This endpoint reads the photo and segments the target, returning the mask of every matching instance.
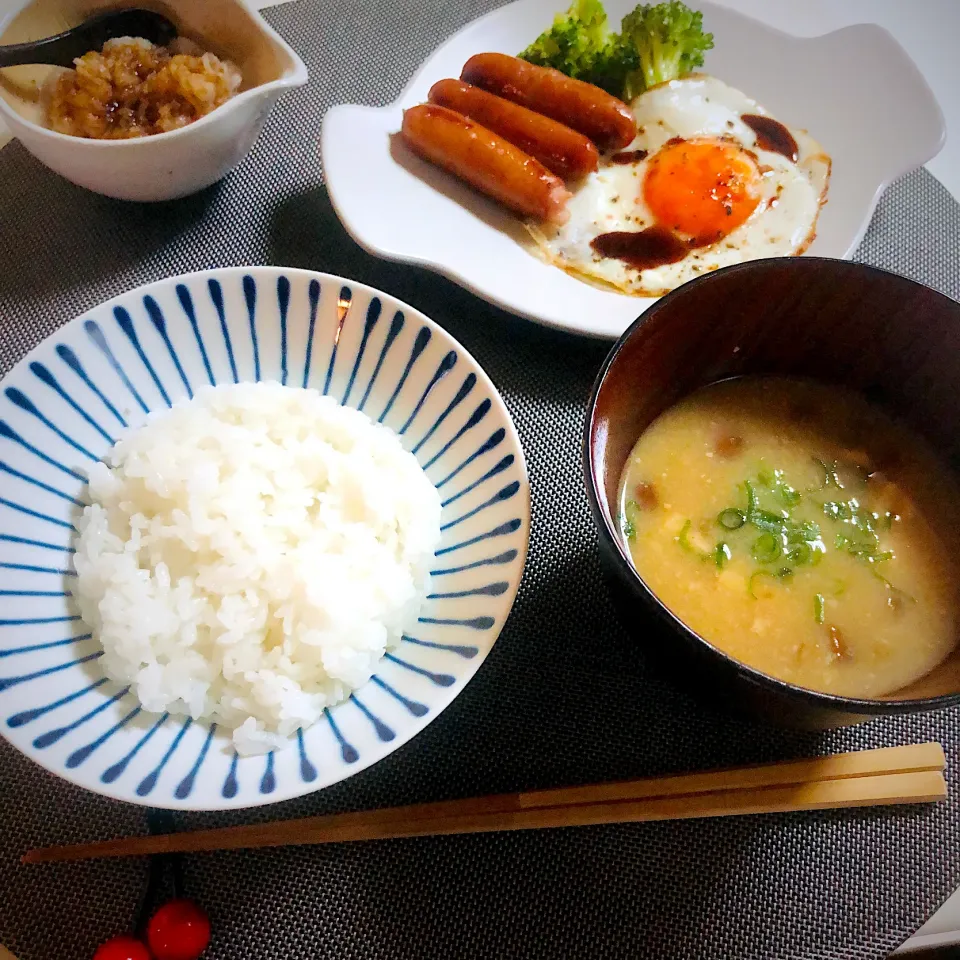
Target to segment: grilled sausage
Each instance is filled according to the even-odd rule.
[[[469,58],[461,73],[462,80],[549,117],[586,135],[603,150],[623,150],[636,136],[635,120],[628,106],[598,87],[569,77],[559,71],[531,64],[517,58],[497,53],[482,53]]]
[[[434,84],[428,95],[430,102],[452,109],[480,123],[532,156],[553,172],[566,180],[577,180],[597,169],[599,157],[597,149],[587,137],[554,120],[460,80],[444,79]]]
[[[404,111],[401,136],[416,153],[452,173],[519,214],[554,223],[563,223],[569,215],[565,205],[570,196],[562,181],[535,159],[477,122],[445,107],[432,104],[422,104]]]

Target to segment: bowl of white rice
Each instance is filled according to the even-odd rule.
[[[513,604],[525,560],[529,526],[529,489],[523,456],[510,416],[491,382],[465,350],[429,319],[387,295],[341,278],[285,268],[237,268],[173,278],[125,294],[70,322],[21,361],[3,380],[0,402],[0,583],[6,614],[0,622],[0,730],[14,745],[50,770],[98,793],[156,807],[208,810],[251,806],[298,796],[343,779],[386,756],[436,717],[472,677],[493,645]]]

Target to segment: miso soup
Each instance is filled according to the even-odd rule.
[[[726,654],[767,674],[807,688],[840,695],[871,698],[894,692],[929,672],[952,651],[958,634],[957,552],[958,485],[924,442],[854,393],[806,381],[771,376],[726,380],[699,390],[662,414],[640,437],[625,466],[620,488],[620,529],[636,569],[654,593],[682,621]]]

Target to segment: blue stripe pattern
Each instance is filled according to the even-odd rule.
[[[54,433],[72,447],[90,460],[95,462],[98,458],[85,447],[80,444],[49,420],[23,392],[13,387],[6,389],[5,394],[13,404],[33,416]]]
[[[133,346],[138,356],[158,390],[164,402],[169,408],[172,404],[170,398],[154,368],[144,351],[135,330],[131,316],[125,308],[115,306],[114,311],[115,318],[122,331],[127,337]]]
[[[108,784],[115,782],[125,771],[128,765],[166,722],[169,717],[169,713],[163,713],[147,731],[123,757],[104,771],[101,776],[101,782]]]
[[[434,388],[453,368],[457,361],[457,353],[451,350],[444,357],[406,420],[399,430],[399,433],[402,437],[420,412]],[[454,406],[459,401],[455,399]]]
[[[209,384],[215,386],[215,380],[205,345],[197,321],[196,313],[189,290],[184,284],[178,284],[176,288],[176,294],[183,310],[187,317],[197,343]]]
[[[257,292],[256,283],[252,276],[248,275],[243,278],[243,292],[247,307],[249,329],[252,345],[254,361],[254,381],[258,383],[261,379],[261,372],[259,346],[256,325],[256,314]]]
[[[351,694],[349,699],[356,705],[361,712],[371,723],[378,737],[381,741],[388,742],[393,740],[396,736],[395,732],[366,707],[365,705],[355,694]]]
[[[73,769],[79,766],[87,760],[93,752],[97,750],[112,737],[140,714],[142,710],[141,706],[136,706],[104,733],[88,744],[77,749],[67,757],[65,764],[68,769]]]
[[[170,759],[176,751],[192,723],[191,719],[187,718],[180,727],[174,738],[155,767],[137,786],[135,791],[138,797],[146,797],[153,791],[163,771]]]
[[[209,728],[200,752],[189,772],[177,786],[174,792],[176,798],[182,800],[188,797],[192,791],[195,780],[206,757],[215,734],[217,725],[213,723]]]
[[[477,426],[486,416],[492,405],[490,399],[484,399],[477,407],[466,422],[455,435],[442,446],[440,450],[423,465],[425,470],[429,470],[438,461],[470,430]],[[487,451],[481,449],[476,452],[471,459],[475,459],[477,455]],[[467,464],[464,463],[458,470]],[[449,475],[444,482],[450,479]]]
[[[122,427],[128,427],[126,420],[113,404],[92,381],[81,364],[74,351],[66,345],[61,344],[56,347],[57,355],[81,380],[105,406]]]
[[[222,287],[218,280],[211,278],[208,282],[208,291],[217,313],[225,348],[228,358],[233,383],[239,383],[239,376],[230,333],[226,318]]]
[[[7,439],[13,441],[44,462],[83,483],[87,480],[83,474],[61,463],[28,442],[4,420],[0,420],[0,438]]]
[[[377,362],[369,380],[362,398],[358,406],[359,411],[363,411],[380,373],[391,347],[397,339],[405,324],[405,317],[402,311],[397,310],[394,316],[380,352]]]
[[[466,659],[471,659],[477,656],[479,652],[479,648],[471,645],[447,644],[423,640],[404,635],[403,640],[408,643],[433,649],[441,650],[458,655]]]
[[[276,782],[274,752],[270,751],[267,755],[265,769],[260,782],[260,793],[265,795],[273,793],[276,788]]]
[[[4,542],[15,543],[28,546],[35,546],[39,548],[60,552],[73,553],[76,551],[72,547],[8,534],[0,534],[0,541]],[[29,569],[37,571],[45,568],[27,567],[23,569]],[[12,568],[18,568],[14,564]]]
[[[447,674],[441,674],[433,672],[402,659],[391,653],[386,653],[385,659],[411,672],[424,677],[436,685],[445,687],[453,685],[457,680],[454,676]]]
[[[416,337],[407,362],[393,392],[378,419],[379,422],[383,423],[391,410],[406,382],[413,367],[426,348],[431,338],[431,331],[426,327],[422,327]]]
[[[288,379],[287,320],[290,298],[290,281],[284,276],[280,276],[277,281],[277,295],[280,319],[281,378],[281,384],[286,386]]]
[[[0,479],[0,682],[0,724],[20,745],[84,786],[158,807],[240,806],[288,798],[328,784],[383,756],[440,710],[489,650],[519,579],[527,513],[523,460],[493,390],[468,356],[439,329],[387,297],[336,279],[266,268],[206,272],[133,292],[67,326],[4,379],[0,399]],[[430,570],[434,580],[413,632],[383,657],[371,681],[324,711],[322,721],[291,736],[291,747],[248,758],[229,748],[230,734],[213,723],[144,712],[133,690],[113,684],[103,673],[99,643],[75,612],[74,523],[87,502],[86,473],[132,425],[138,425],[156,404],[164,409],[218,382],[271,380],[316,388],[394,428],[442,495],[442,538]]]
[[[346,406],[349,402],[350,395],[354,385],[360,365],[363,359],[369,337],[381,314],[381,303],[379,298],[373,297],[368,307],[362,337],[346,388],[341,403]]]
[[[30,364],[30,369],[38,379],[56,392],[58,396],[62,399],[87,423],[95,429],[108,444],[112,445],[115,441],[113,437],[84,409],[69,395],[50,371],[41,363],[35,361]]]
[[[413,454],[417,454],[424,444],[430,439],[451,413],[468,395],[476,384],[477,379],[475,374],[471,372],[464,380],[458,392],[412,450]],[[452,353],[447,356],[456,356]]]
[[[308,292],[309,302],[309,317],[308,334],[304,360],[304,369],[302,383],[303,388],[308,388],[313,352],[313,346],[321,287],[319,282],[315,279],[310,281]]]
[[[163,314],[155,299],[148,295],[143,298],[144,307],[154,327],[161,338],[173,362],[189,398],[194,396],[192,385],[181,363],[177,352],[170,339],[165,319]]]
[[[7,725],[12,728],[19,728],[45,715],[81,698],[108,683],[107,678],[103,677],[89,685],[60,698],[52,703],[30,709],[14,715],[7,720]]]
[[[346,287],[341,287],[337,303],[337,322],[332,334],[332,346],[322,393],[328,396],[330,388],[343,328],[350,311],[352,300],[351,291]]]
[[[429,708],[424,704],[406,697],[401,694],[392,686],[378,676],[371,677],[371,682],[385,691],[392,697],[399,702],[415,717],[423,717],[429,712]]]
[[[318,773],[316,768],[308,758],[302,729],[298,729],[296,736],[297,740],[300,762],[300,775],[304,783],[311,783],[317,779]]]
[[[94,708],[79,718],[66,725],[49,731],[36,737],[33,742],[34,748],[43,749],[57,742],[69,733],[77,729],[91,719],[104,712],[127,693],[127,689],[123,689],[108,699],[104,700]]]
[[[136,389],[125,371],[116,358],[98,324],[92,320],[87,320],[83,325],[90,339],[103,355],[144,413],[148,413],[149,409],[140,394]]]
[[[357,762],[359,755],[357,751],[346,739],[341,732],[330,709],[326,709],[325,715],[331,729],[336,739],[339,744],[342,758],[345,763],[350,764]]]

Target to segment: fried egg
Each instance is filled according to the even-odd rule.
[[[569,218],[562,226],[528,225],[542,257],[571,273],[637,296],[659,296],[706,272],[749,259],[802,254],[814,239],[819,211],[826,198],[832,160],[807,132],[779,124],[757,102],[713,77],[697,73],[647,90],[630,104],[637,123],[637,137],[623,152],[602,158],[599,168],[576,186],[568,204]]]

